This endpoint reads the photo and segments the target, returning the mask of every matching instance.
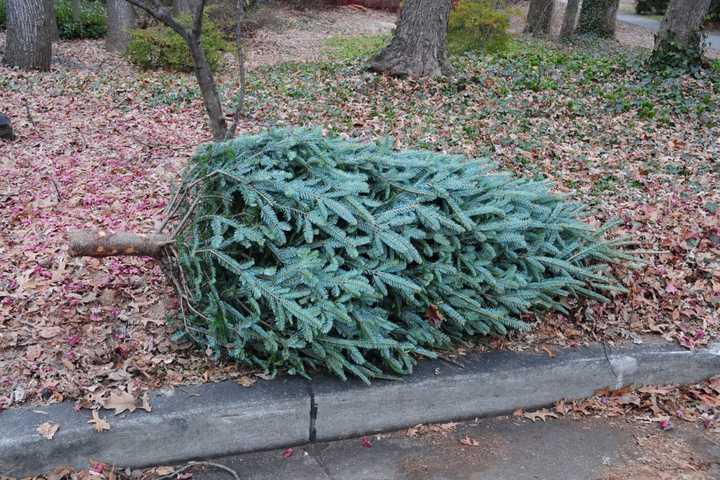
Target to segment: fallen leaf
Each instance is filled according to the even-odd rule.
[[[109,422],[103,418],[100,417],[97,410],[92,410],[92,419],[87,422],[93,424],[95,428],[96,432],[101,432],[105,431],[110,430],[111,426]]]
[[[550,358],[554,358],[557,356],[556,353],[547,347],[543,345],[542,350],[547,353]]]
[[[557,414],[546,409],[542,409],[534,412],[525,412],[521,417],[527,418],[535,422],[538,420],[545,422],[548,417],[554,418],[558,418]]]
[[[241,376],[237,381],[237,383],[246,388],[253,386],[256,382],[257,380],[253,378],[246,376]]]
[[[52,440],[59,428],[59,425],[51,422],[44,422],[37,428],[37,432],[44,438],[48,440]]]
[[[58,335],[62,332],[62,328],[55,326],[49,327],[43,327],[38,330],[38,334],[41,338],[45,339],[49,339],[53,338]]]
[[[467,435],[459,441],[463,445],[477,447],[481,445],[479,441]]]
[[[142,404],[141,408],[147,412],[151,412],[152,410],[151,404],[150,401],[149,393],[146,391],[143,395],[142,400]]]
[[[114,414],[117,415],[126,411],[133,412],[137,407],[135,397],[128,393],[123,391],[115,391],[110,394],[108,399],[103,401],[103,408],[107,409],[111,409],[115,411]]]

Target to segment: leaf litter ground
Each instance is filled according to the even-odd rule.
[[[449,80],[415,82],[382,77],[364,71],[364,58],[318,62],[316,44],[308,55],[298,52],[300,59],[314,62],[261,66],[276,57],[263,51],[280,32],[260,32],[251,43],[249,109],[253,114],[242,124],[243,131],[256,131],[267,125],[321,125],[329,132],[368,138],[393,135],[399,148],[417,147],[489,157],[505,168],[526,176],[554,180],[558,191],[593,205],[597,224],[616,217],[623,221],[617,232],[633,235],[643,247],[660,253],[646,256],[647,266],[639,271],[618,272],[631,291],[607,304],[573,304],[573,316],[545,315],[534,331],[504,339],[486,339],[448,355],[460,356],[471,348],[543,351],[552,356],[558,347],[575,347],[595,341],[642,341],[650,335],[676,341],[689,348],[701,347],[720,338],[718,311],[720,300],[719,150],[720,122],[718,73],[663,79],[647,79],[638,63],[646,53],[608,44],[579,43],[561,46],[526,40],[516,42],[509,53],[500,56],[455,58],[456,75]],[[197,144],[209,140],[201,101],[191,76],[162,72],[140,73],[117,57],[105,53],[98,41],[59,42],[56,66],[47,74],[21,72],[0,67],[0,104],[13,118],[19,140],[1,145],[0,168],[0,407],[78,399],[85,406],[112,405],[110,399],[129,392],[139,402],[146,389],[228,379],[252,386],[257,377],[232,365],[216,364],[190,346],[169,341],[176,327],[169,319],[176,305],[157,267],[147,259],[68,259],[65,235],[72,228],[98,228],[150,231],[166,203],[169,189]],[[383,32],[388,19],[351,9],[325,11],[321,30],[327,37],[353,34],[348,25],[363,25],[360,34]],[[237,86],[232,64],[221,74],[221,91],[229,95]],[[687,402],[705,422],[709,404],[697,395]]]

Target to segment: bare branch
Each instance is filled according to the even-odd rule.
[[[202,32],[203,13],[204,11],[206,0],[198,0],[195,11],[193,15],[192,35],[197,39],[200,39]]]
[[[189,31],[176,20],[173,17],[166,8],[162,6],[158,0],[152,0],[152,6],[148,4],[146,0],[125,0],[130,4],[144,11],[159,21],[166,24],[187,41],[190,37]]]
[[[235,33],[236,35],[236,51],[239,68],[240,86],[239,98],[233,116],[233,121],[226,134],[226,140],[234,137],[236,131],[239,123],[240,118],[244,115],[244,106],[246,89],[245,66],[245,59],[242,38],[242,23],[245,13],[245,0],[236,0],[237,4],[237,17]]]

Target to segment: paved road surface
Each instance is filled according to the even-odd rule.
[[[573,420],[548,418],[544,424],[510,416],[461,424],[453,431],[409,436],[407,431],[371,437],[372,446],[364,446],[360,438],[294,448],[290,458],[284,458],[281,450],[248,454],[213,461],[229,466],[237,472],[241,480],[591,480],[720,480],[720,433],[709,433],[695,424],[683,423],[668,431],[661,431],[656,423],[646,424],[619,419],[612,420],[600,419]],[[220,470],[194,467],[193,480],[232,480],[231,476]]]
[[[637,25],[655,32],[659,30],[660,22],[654,19],[632,14],[618,14],[617,19],[623,22]],[[720,34],[714,33],[708,33],[706,41],[709,48],[716,50],[720,50]]]

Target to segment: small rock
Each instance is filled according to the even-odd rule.
[[[16,139],[11,125],[10,119],[5,115],[0,113],[0,139],[7,139],[11,140]]]

